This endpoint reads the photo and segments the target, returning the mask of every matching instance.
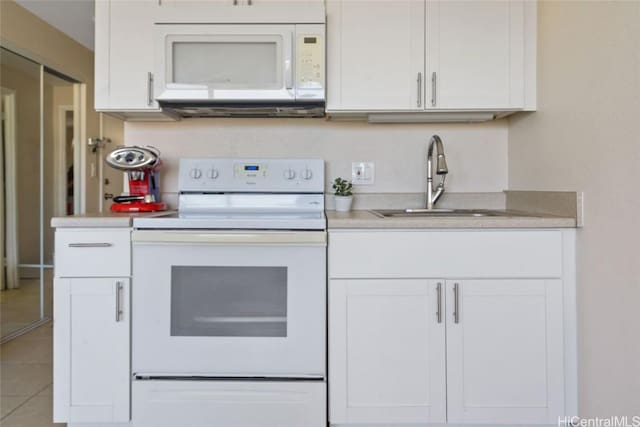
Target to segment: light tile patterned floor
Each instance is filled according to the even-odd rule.
[[[53,424],[52,419],[52,323],[48,323],[0,346],[0,427],[61,427],[66,424]]]
[[[0,291],[0,336],[5,336],[20,329],[40,320],[40,284],[39,279],[35,278],[31,279],[24,278],[20,280],[20,288]],[[46,269],[44,277],[44,313],[45,317],[51,317],[52,305],[52,286],[53,278],[51,269]]]

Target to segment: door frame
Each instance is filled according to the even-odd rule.
[[[55,215],[60,216],[66,216],[66,211],[67,181],[66,142],[67,138],[66,113],[70,111],[73,112],[75,118],[75,113],[73,105],[59,105],[57,109],[57,117],[58,131],[54,138],[54,207]],[[76,159],[76,152],[78,145],[74,134],[73,143],[73,158]],[[77,189],[74,184],[74,192],[73,196],[75,201]],[[76,172],[74,163],[74,180]],[[74,132],[75,130],[75,119],[74,121]]]
[[[5,148],[1,165],[4,170],[5,180],[4,193],[1,204],[7,202],[0,213],[5,230],[6,248],[0,261],[6,268],[6,283],[2,282],[1,289],[14,289],[19,287],[18,272],[18,238],[17,233],[18,225],[17,202],[17,124],[16,91],[2,87],[0,91],[0,98],[5,108]]]
[[[74,129],[74,142],[75,146],[74,153],[74,214],[82,214],[86,213],[87,170],[87,145],[82,141],[87,141],[86,122],[86,83],[74,83],[73,88]]]

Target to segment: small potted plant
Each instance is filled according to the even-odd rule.
[[[347,180],[337,177],[332,186],[335,191],[334,196],[335,206],[335,210],[341,212],[347,212],[351,210],[352,201],[353,199],[352,190],[353,184]]]

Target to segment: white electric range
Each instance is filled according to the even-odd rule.
[[[298,159],[259,159],[201,158],[181,160],[179,174],[179,209],[177,214],[161,217],[135,219],[133,232],[132,343],[133,398],[132,421],[135,426],[173,427],[178,426],[273,427],[326,426],[326,219],[324,213],[324,164],[322,160]]]

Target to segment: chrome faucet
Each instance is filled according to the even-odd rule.
[[[445,187],[444,187],[446,175],[448,172],[442,140],[438,135],[433,135],[430,140],[428,147],[427,164],[427,178],[426,201],[426,209],[429,210],[433,209],[435,204],[445,191]],[[434,144],[437,152],[436,161],[436,174],[441,176],[440,182],[434,192],[433,185],[433,152]]]

